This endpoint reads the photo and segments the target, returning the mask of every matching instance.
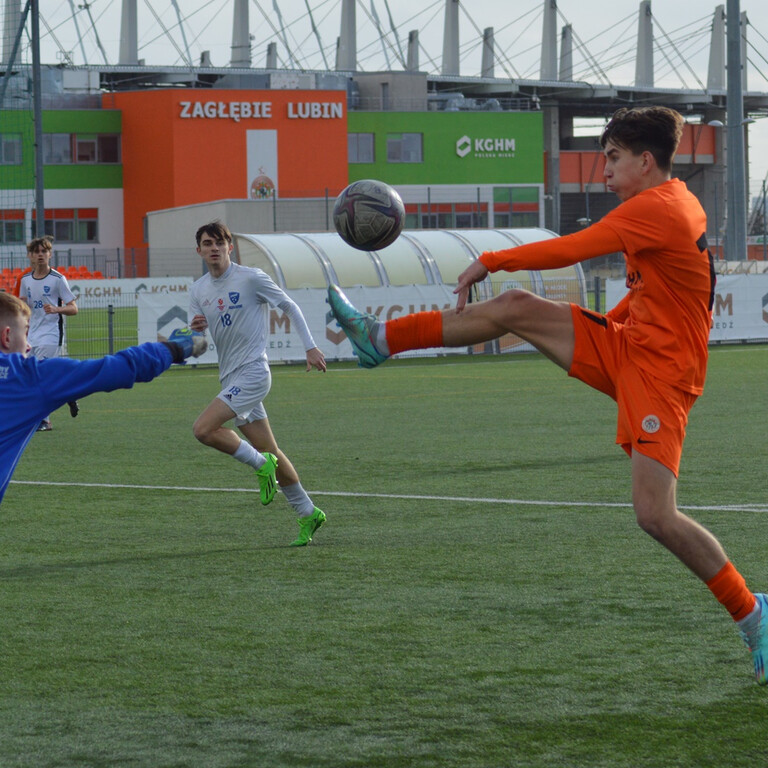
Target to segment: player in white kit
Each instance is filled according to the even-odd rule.
[[[31,353],[39,360],[60,356],[64,337],[64,324],[63,315],[74,316],[78,311],[74,295],[71,291],[65,276],[50,266],[52,254],[52,239],[47,237],[38,237],[28,243],[27,252],[32,269],[21,277],[18,283],[17,295],[29,305],[31,312],[28,339],[31,346]],[[47,431],[51,429],[51,421],[49,416],[41,421],[37,431]],[[73,418],[79,411],[77,401],[73,401],[68,404]]]
[[[261,504],[269,504],[275,496],[277,482],[286,498],[298,514],[299,536],[290,546],[306,546],[327,517],[316,507],[302,486],[296,469],[279,447],[272,432],[263,403],[270,389],[271,377],[266,351],[270,305],[285,312],[301,337],[306,352],[307,372],[314,368],[325,373],[326,364],[323,354],[316,346],[299,306],[262,270],[243,266],[230,261],[233,245],[231,233],[224,223],[216,221],[200,227],[196,234],[197,249],[209,272],[196,281],[190,289],[189,324],[194,331],[209,331],[217,348],[221,391],[196,420],[192,430],[197,440],[255,468],[259,480]],[[235,431],[222,425],[234,418],[235,425],[247,440],[242,440]]]

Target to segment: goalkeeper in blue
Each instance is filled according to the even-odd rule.
[[[263,402],[271,388],[271,375],[266,350],[268,339],[270,306],[280,309],[286,314],[301,338],[306,356],[306,370],[327,371],[323,354],[314,341],[300,308],[264,271],[232,262],[233,241],[230,231],[223,223],[216,221],[200,227],[196,233],[197,250],[209,270],[190,288],[189,327],[198,332],[210,331],[217,350],[221,390],[194,422],[193,433],[200,442],[230,456],[255,470],[262,505],[268,505],[275,496],[278,483],[285,498],[297,514],[299,533],[290,546],[306,546],[326,519],[325,513],[316,507],[302,485],[295,467],[277,444]],[[224,425],[231,420],[245,439]]]
[[[27,355],[31,348],[28,342],[30,308],[25,302],[8,293],[0,292],[0,503],[24,450],[37,429],[43,417],[67,403],[94,393],[130,388],[137,382],[147,382],[158,376],[174,363],[183,363],[189,356],[199,356],[208,348],[204,336],[189,330],[174,332],[167,342],[145,343],[102,358],[82,361],[59,357],[40,360]]]

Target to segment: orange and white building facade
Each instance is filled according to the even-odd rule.
[[[345,91],[245,90],[223,90],[175,89],[108,94],[103,97],[103,108],[120,110],[122,117],[122,147],[125,248],[145,246],[144,220],[148,212],[216,200],[321,197],[326,194],[336,196],[347,184],[347,112]]]

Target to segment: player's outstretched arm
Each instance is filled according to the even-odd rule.
[[[108,392],[116,389],[129,388],[138,383],[150,381],[165,371],[174,363],[183,363],[188,357],[201,355],[207,348],[207,342],[204,336],[191,331],[174,336],[175,330],[168,341],[151,342],[128,348],[102,358],[87,360],[77,360],[69,358],[55,358],[39,361],[30,373],[39,389],[45,396],[46,403],[44,410],[54,410],[69,401],[80,399],[96,392]]]

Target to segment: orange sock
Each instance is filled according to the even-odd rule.
[[[747,587],[743,577],[729,561],[715,576],[706,583],[716,598],[729,612],[736,622],[744,618],[754,609],[756,600],[753,594]]]
[[[386,322],[385,327],[386,339],[390,354],[395,354],[403,351],[443,346],[442,321],[442,312],[436,310],[415,313]]]

